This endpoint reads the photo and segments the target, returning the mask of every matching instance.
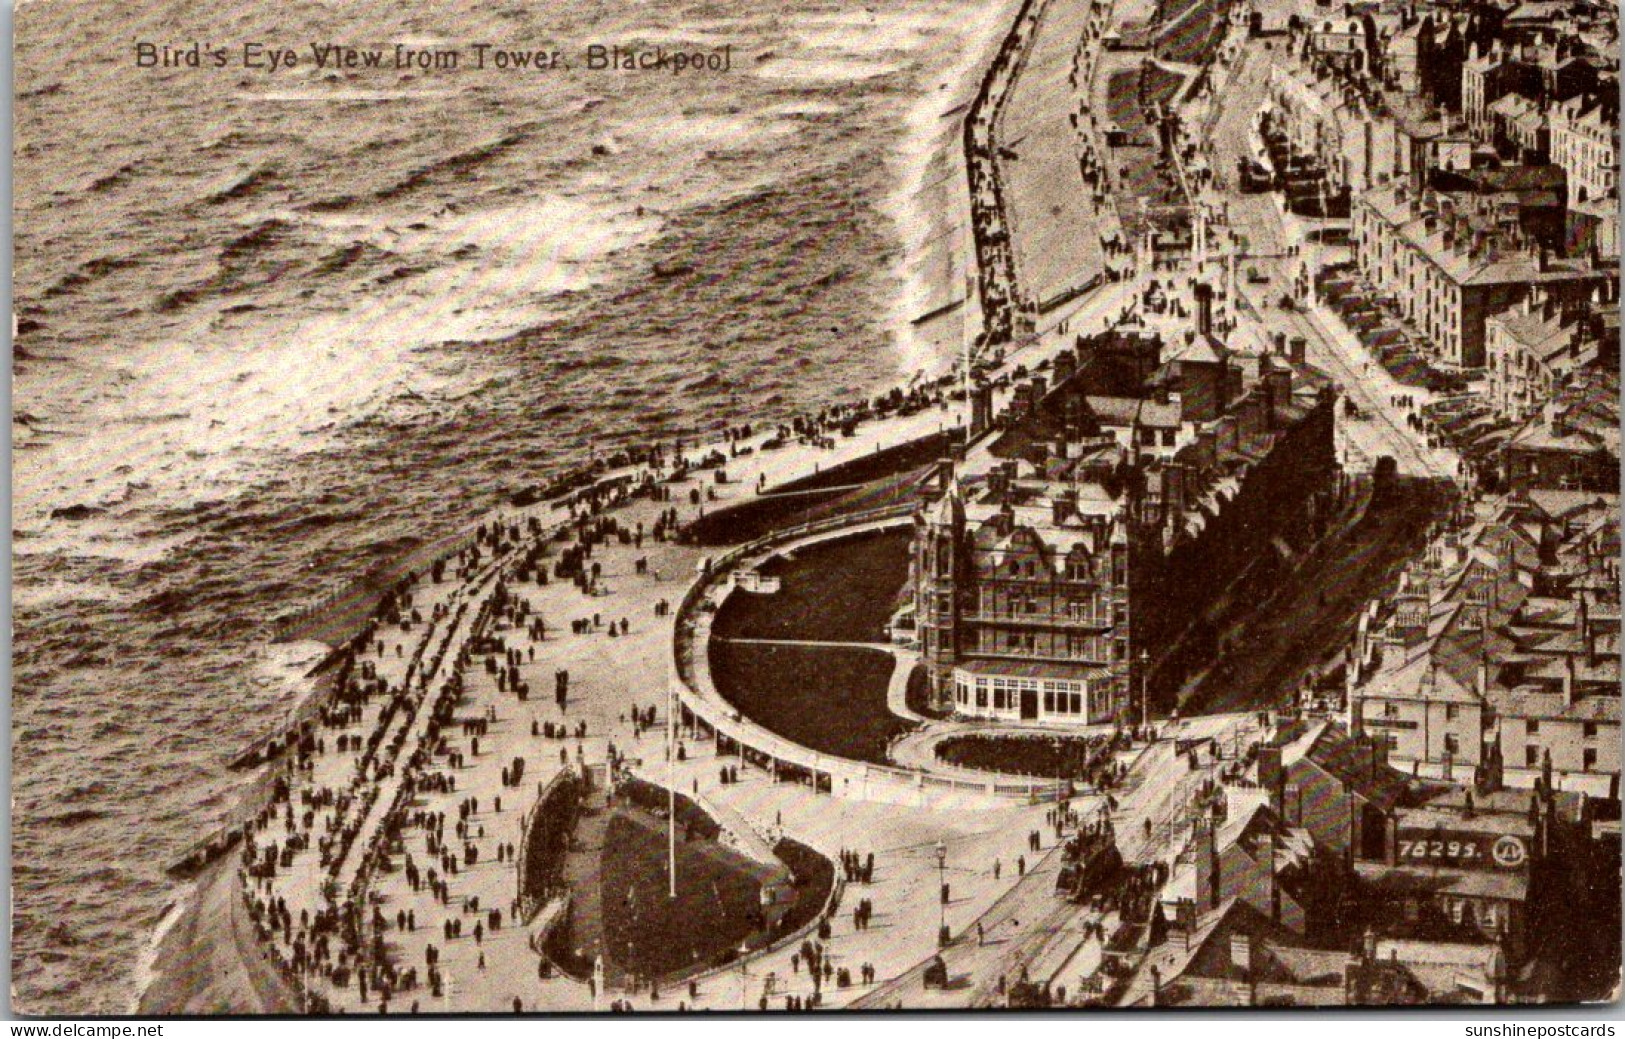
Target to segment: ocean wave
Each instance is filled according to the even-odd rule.
[[[35,99],[54,95],[62,91],[64,85],[60,82],[54,82],[41,87],[17,92],[16,100],[21,101]]]
[[[236,262],[249,259],[288,240],[295,231],[294,224],[278,218],[268,218],[259,222],[248,232],[227,242],[218,255],[220,260],[228,266]]]
[[[204,201],[209,204],[220,204],[248,197],[258,192],[265,187],[276,182],[279,178],[279,172],[275,166],[269,164],[255,169],[228,187],[207,197]]]
[[[76,521],[106,514],[107,509],[103,507],[77,503],[71,505],[54,508],[49,512],[50,518],[72,521]]]
[[[191,307],[208,299],[229,294],[250,287],[249,272],[272,251],[295,240],[297,228],[288,221],[277,218],[267,218],[254,225],[249,231],[226,242],[216,256],[221,269],[213,275],[164,293],[153,303],[154,310],[159,313],[171,313]],[[269,280],[279,277],[286,265],[280,263],[276,269],[265,272],[261,280]]]
[[[188,420],[192,417],[190,411],[178,411],[149,414],[131,415],[121,417],[114,420],[117,424],[128,425],[156,425]],[[127,471],[129,467],[122,467]]]
[[[87,822],[108,817],[108,812],[92,809],[76,809],[71,811],[39,815],[34,816],[34,821],[44,825],[56,827],[72,827]]]
[[[45,290],[44,294],[45,298],[54,298],[71,293],[116,271],[138,266],[139,261],[129,256],[101,256],[84,262],[63,276]]]
[[[264,144],[275,138],[239,129],[234,129],[201,145],[198,150],[204,152],[211,152],[226,149],[234,151],[242,151],[252,147]]]
[[[366,266],[373,263],[384,262],[394,258],[395,254],[366,242],[356,241],[320,257],[312,266],[312,273],[323,276],[340,273],[358,265]]]
[[[424,264],[409,264],[395,267],[391,270],[377,276],[374,280],[375,284],[384,285],[404,280],[430,272],[434,269],[432,265]]]
[[[124,164],[112,172],[96,178],[84,187],[84,192],[90,194],[104,193],[125,184],[136,175],[144,164],[138,160]]]
[[[343,194],[309,203],[303,207],[306,211],[320,213],[345,211],[360,205],[363,200],[354,194]]]
[[[456,179],[468,175],[528,139],[529,135],[523,130],[507,134],[496,140],[420,166],[401,180],[374,193],[374,201],[391,201],[437,179]]]

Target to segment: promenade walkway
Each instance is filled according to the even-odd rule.
[[[924,978],[929,956],[853,1004],[855,1009],[948,1009],[1003,1005],[999,981],[1012,982],[1023,965],[1031,979],[1065,985],[1075,993],[1079,982],[1098,962],[1098,942],[1086,937],[1094,925],[1104,925],[1109,935],[1116,926],[1116,915],[1066,901],[1054,894],[1060,845],[1047,845],[1048,851],[987,911],[956,931],[956,941],[941,952],[950,979],[947,988],[925,988]],[[1124,862],[1134,866],[1173,860],[1188,838],[1190,802],[1196,790],[1220,768],[1233,763],[1259,731],[1254,715],[1234,714],[1159,724],[1159,739],[1139,757],[1128,784],[1115,793],[1115,810],[1099,797],[1075,798],[1072,805],[1084,825],[1109,815]],[[1179,748],[1203,740],[1194,759]],[[975,940],[979,923],[983,941]],[[1210,753],[1218,745],[1222,758]]]
[[[640,464],[598,474],[598,494],[581,490],[483,518],[493,538],[475,559],[473,530],[446,543],[453,556],[442,573],[419,568],[396,587],[401,618],[377,627],[347,662],[365,691],[318,717],[304,745],[281,763],[281,796],[254,821],[231,907],[274,955],[271,970],[289,992],[302,987],[342,1010],[372,1012],[583,1010],[594,1000],[569,978],[541,978],[529,930],[518,923],[515,858],[526,810],[557,771],[618,761],[643,774],[664,776],[663,738],[676,605],[707,555],[670,539],[681,524],[795,481],[959,425],[965,413],[939,399],[914,412],[862,420],[851,437],[840,434],[847,417],[838,409],[800,436],[775,427],[683,445],[656,471]],[[1040,805],[982,803],[946,813],[928,807],[847,801],[834,813],[828,795],[745,768],[742,782],[719,785],[714,747],[690,738],[678,783],[759,827],[770,826],[834,857],[844,848],[875,852],[879,870],[874,883],[844,896],[875,901],[874,922],[862,930],[840,915],[826,944],[835,965],[872,965],[882,979],[902,971],[934,949],[939,912],[957,929],[986,910],[1019,880],[1009,868],[1050,809]],[[1109,285],[1045,314],[1035,334],[1010,346],[999,374],[1052,355],[1085,330],[1111,322],[1137,288],[1127,282]],[[701,981],[693,1006],[731,1008],[814,990],[784,948]],[[896,659],[887,699],[904,711],[912,653],[873,645]],[[586,548],[593,575],[584,587],[556,573],[562,550]],[[937,842],[946,848],[954,900],[939,906]],[[824,1005],[848,1002],[862,993],[823,986]],[[618,994],[642,1006],[657,1006],[651,994]],[[630,495],[652,477],[659,495]],[[552,695],[562,674],[568,674],[568,694]]]

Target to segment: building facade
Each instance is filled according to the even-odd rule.
[[[916,637],[935,706],[967,717],[1080,725],[1135,720],[1143,704],[1181,669],[1168,655],[1209,601],[1278,537],[1309,537],[1339,482],[1332,439],[1333,399],[1324,386],[1297,379],[1289,363],[1275,357],[1237,357],[1212,336],[1209,303],[1202,304],[1196,333],[1181,348],[1167,352],[1159,338],[1108,333],[1057,360],[1054,387],[1037,378],[1019,386],[1003,428],[954,473],[939,497],[918,512],[912,567]]]
[[[1517,204],[1504,205],[1496,198],[1413,190],[1402,184],[1375,189],[1358,196],[1353,210],[1352,237],[1359,271],[1377,291],[1397,302],[1404,317],[1434,349],[1440,362],[1460,368],[1481,368],[1487,364],[1486,323],[1491,316],[1514,306],[1535,288],[1559,302],[1579,301],[1617,282],[1617,273],[1594,267],[1587,261],[1556,257],[1522,231]]]
[[[1551,161],[1564,169],[1567,178],[1569,206],[1592,201],[1617,199],[1619,158],[1618,141],[1618,101],[1610,104],[1595,96],[1582,95],[1554,104],[1549,113],[1549,140]]]

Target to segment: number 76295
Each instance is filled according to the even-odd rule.
[[[1469,860],[1478,857],[1478,847],[1476,843],[1456,840],[1432,839],[1433,840],[1399,840],[1398,845],[1398,857],[1402,859],[1458,859]]]

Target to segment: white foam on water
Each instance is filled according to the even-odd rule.
[[[126,1012],[133,1016],[139,1014],[141,1001],[154,980],[157,955],[165,938],[195,899],[198,891],[196,882],[190,882],[176,889],[174,897],[140,954],[133,972],[133,996]]]
[[[931,376],[946,370],[955,359],[921,338],[912,322],[934,299],[957,297],[963,293],[964,257],[956,271],[960,284],[934,291],[929,281],[947,276],[940,272],[926,272],[918,262],[930,252],[928,241],[941,234],[963,235],[963,225],[969,218],[969,199],[964,183],[952,184],[946,194],[956,202],[953,211],[944,213],[939,200],[944,192],[925,193],[927,178],[932,175],[932,159],[940,149],[959,149],[962,112],[945,118],[946,111],[974,94],[983,56],[993,39],[1009,24],[1003,5],[938,7],[930,16],[918,11],[898,18],[919,33],[934,27],[936,40],[948,35],[952,43],[936,42],[937,51],[954,55],[953,63],[923,76],[922,93],[906,114],[904,135],[891,157],[897,185],[883,208],[894,221],[904,243],[898,271],[904,285],[891,319],[893,338],[898,348],[900,373]],[[966,251],[963,247],[954,247],[956,256]],[[951,168],[963,168],[957,157]]]
[[[756,65],[752,72],[757,77],[768,80],[796,82],[856,82],[885,76],[906,69],[906,62],[897,60],[884,60],[853,55],[849,56],[811,56],[773,57]]]
[[[548,296],[593,285],[598,263],[659,233],[662,219],[611,199],[552,197],[531,204],[445,212],[423,222],[417,213],[311,214],[288,211],[257,214],[246,222],[275,218],[313,226],[336,248],[360,241],[394,253],[403,267],[422,261],[427,273],[375,289],[349,307],[289,314],[209,315],[217,300],[170,337],[133,345],[114,358],[57,373],[74,387],[32,387],[40,401],[65,393],[84,401],[71,421],[42,421],[57,433],[14,455],[15,526],[36,536],[20,543],[22,551],[127,556],[108,546],[122,529],[115,513],[74,521],[50,518],[51,510],[74,505],[102,507],[123,502],[134,482],[150,502],[172,509],[239,494],[272,453],[318,451],[352,421],[454,397],[469,373],[465,364],[447,364],[434,347],[446,341],[473,341],[512,334],[545,315]],[[100,549],[86,544],[91,533],[105,539]],[[423,230],[403,230],[415,221],[428,224]]]
[[[294,642],[269,642],[259,647],[247,672],[248,681],[261,695],[262,700],[270,705],[281,706],[290,715],[317,686],[307,673],[331,652],[327,645],[313,640],[303,640]]]
[[[102,602],[115,602],[131,599],[129,594],[109,584],[90,581],[71,581],[63,579],[53,579],[48,581],[38,582],[14,580],[12,587],[12,602],[14,610],[35,610],[73,602],[91,601]]]

